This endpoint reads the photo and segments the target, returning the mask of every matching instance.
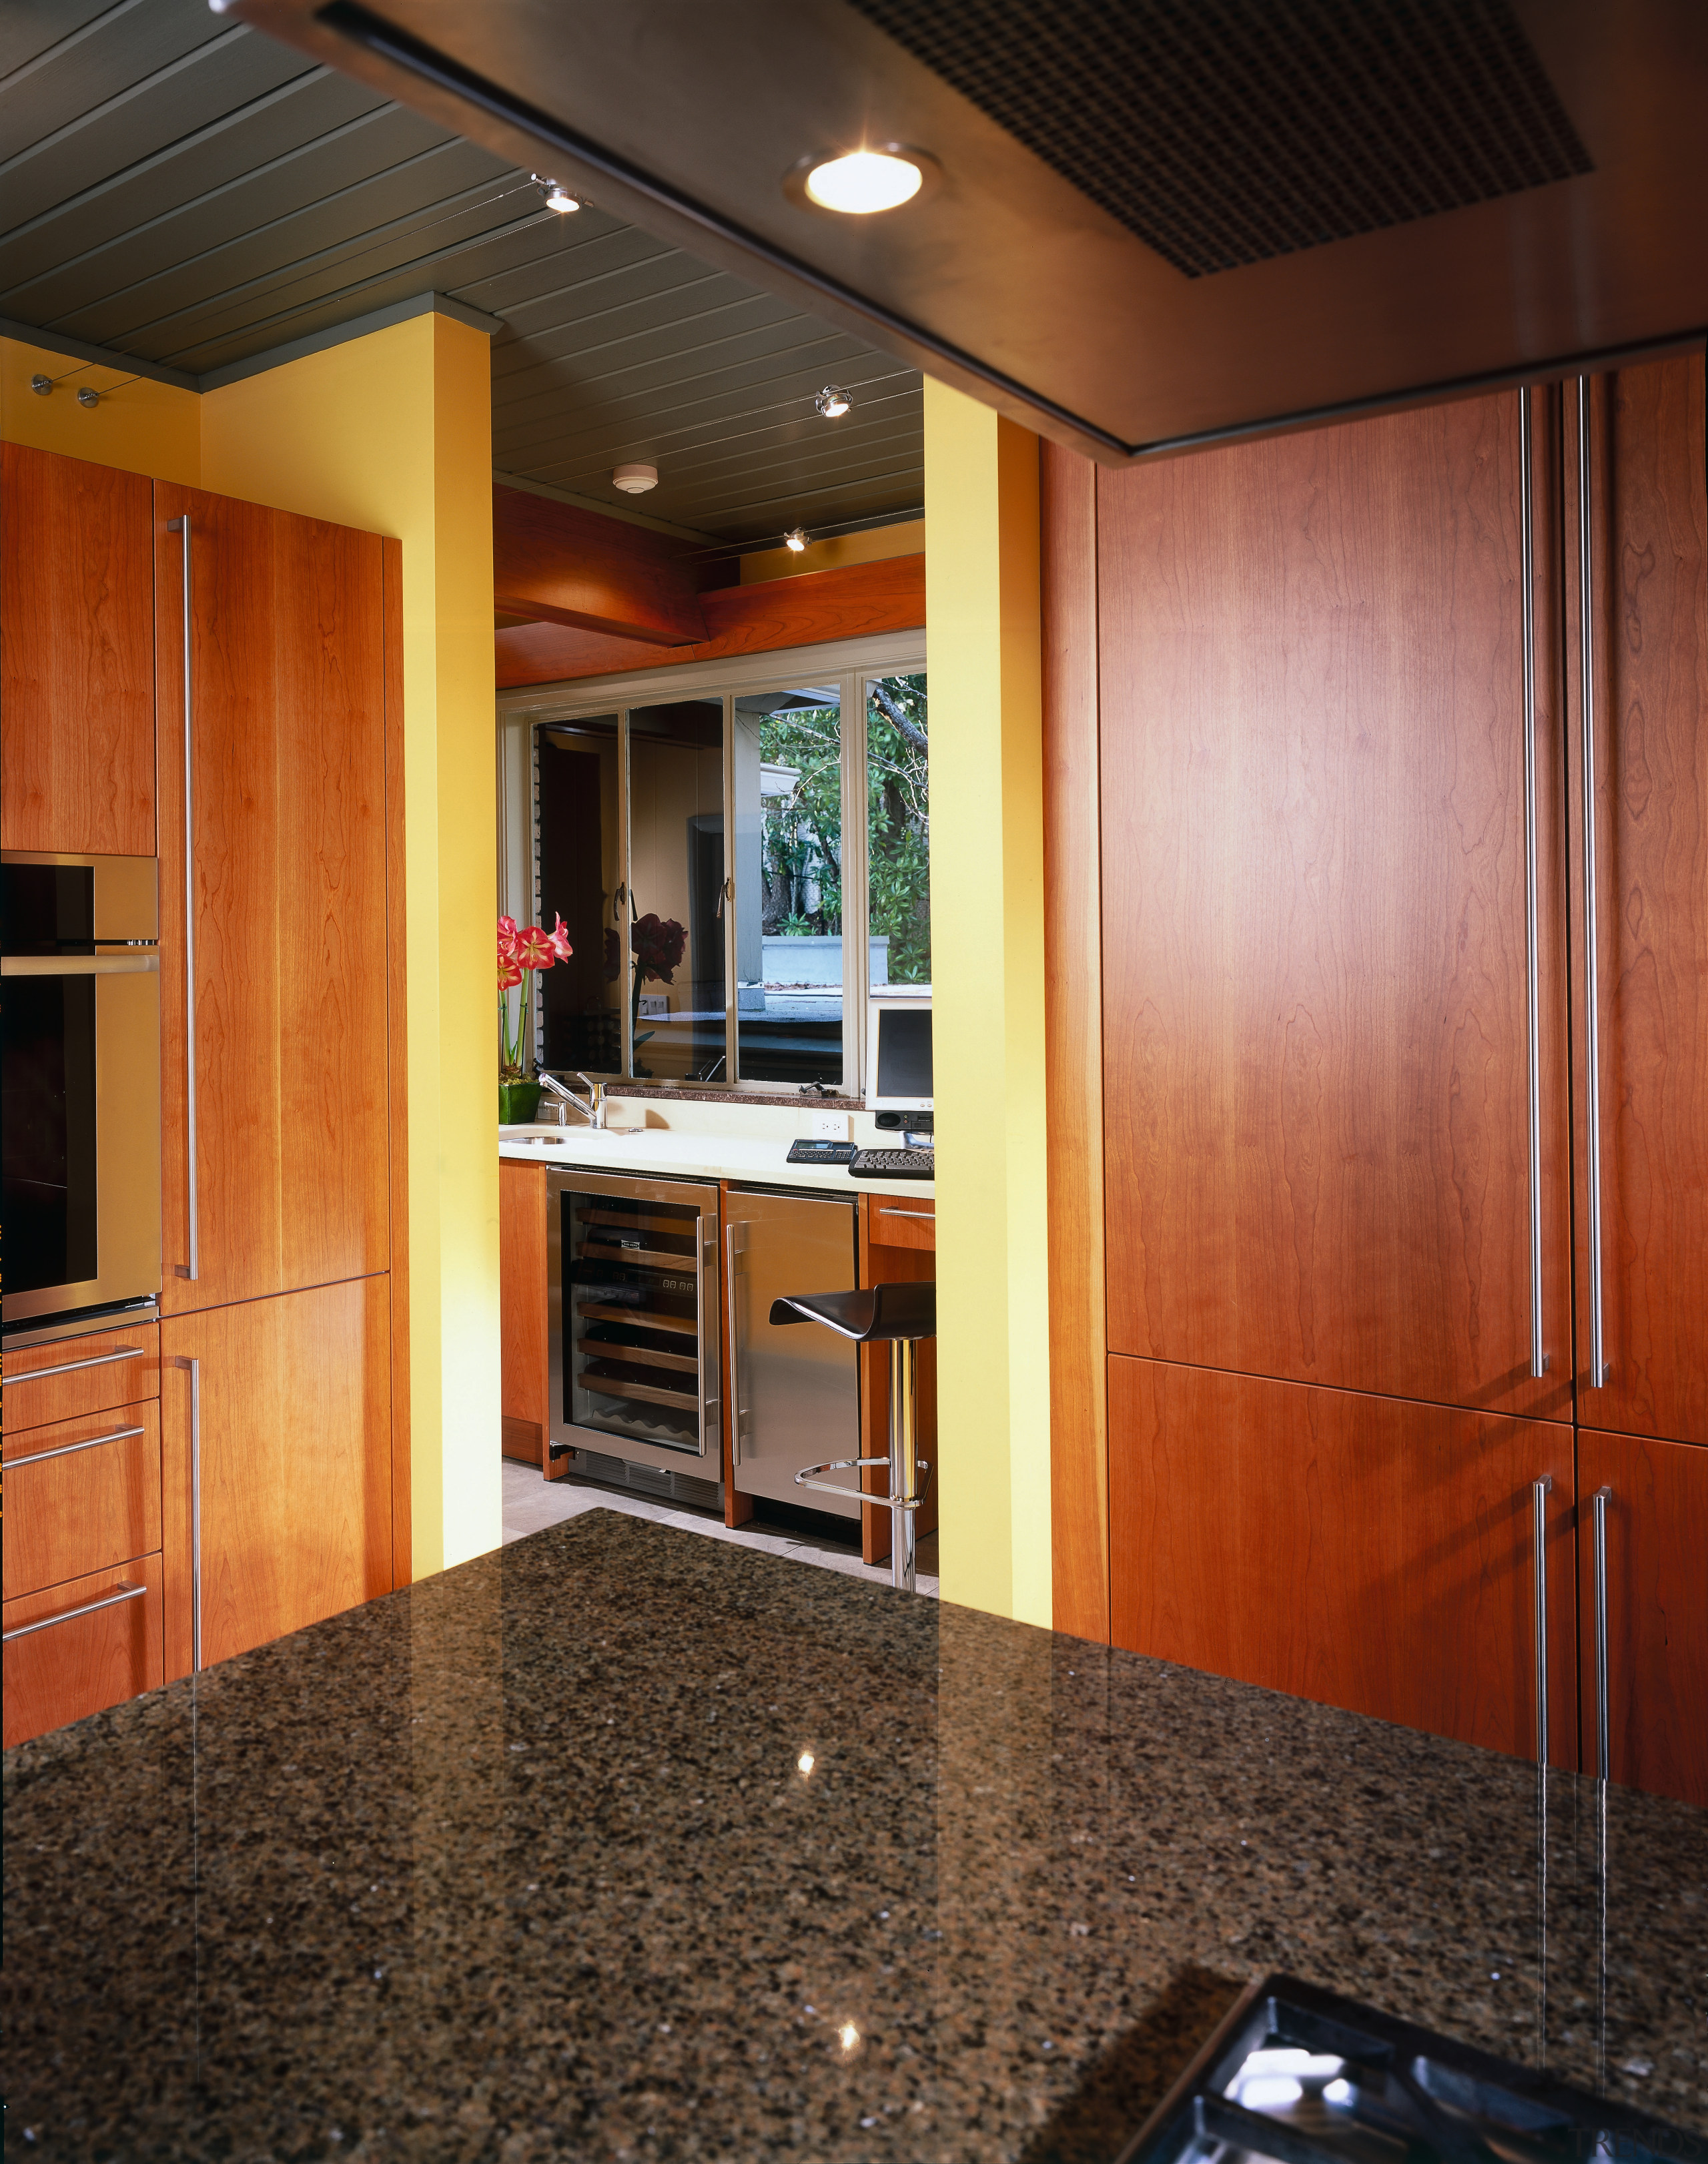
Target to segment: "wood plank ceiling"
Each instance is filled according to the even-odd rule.
[[[923,497],[921,378],[898,360],[590,207],[567,216],[549,211],[528,174],[193,0],[8,0],[0,10],[0,318],[198,376],[432,290],[502,319],[492,348],[495,470],[595,505],[624,507],[609,477],[621,461],[655,463],[660,482],[639,507],[685,532],[728,545],[765,544],[797,523],[818,534],[917,513]],[[813,395],[833,381],[854,394],[853,411],[829,423],[813,412]]]

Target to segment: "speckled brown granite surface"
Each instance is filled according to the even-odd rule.
[[[1088,2161],[1112,2156],[1247,1980],[1280,1967],[1591,2088],[1598,2083],[1708,2145],[1708,1813],[1612,1788],[1559,1775],[1550,1778],[1543,1844],[1534,1769],[1511,1761],[599,1511],[13,1752],[7,1763],[7,2156],[142,2160],[878,2159]]]

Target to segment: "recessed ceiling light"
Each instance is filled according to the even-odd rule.
[[[581,200],[566,191],[560,182],[534,173],[530,178],[544,192],[545,207],[560,213],[577,213],[582,207]]]
[[[836,385],[827,385],[816,397],[814,402],[816,411],[825,418],[838,418],[850,409],[852,401],[847,391]]]
[[[801,160],[785,180],[786,193],[810,207],[851,215],[869,215],[899,207],[928,191],[939,175],[937,163],[928,154],[902,144],[867,145],[852,152],[817,154]]]
[[[802,553],[807,546],[807,538],[802,529],[796,528],[785,535],[785,545],[792,553]]]
[[[658,472],[654,465],[642,463],[625,463],[614,469],[612,475],[612,484],[618,491],[630,494],[644,493],[657,486]]]

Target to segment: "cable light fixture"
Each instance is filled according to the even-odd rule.
[[[831,384],[824,386],[816,397],[813,402],[817,413],[828,419],[836,419],[849,411],[853,402],[849,393],[839,386]]]
[[[578,212],[584,207],[584,199],[570,193],[555,179],[533,173],[530,179],[543,191],[546,207],[558,213],[565,214]]]
[[[804,552],[808,545],[807,538],[804,531],[798,527],[786,533],[784,538],[786,547],[792,553],[799,554]]]

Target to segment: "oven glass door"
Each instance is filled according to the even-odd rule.
[[[47,858],[8,853],[3,863],[3,981],[0,981],[0,1153],[6,1244],[3,1313],[8,1322],[150,1296],[160,1289],[160,1018],[153,860]]]

